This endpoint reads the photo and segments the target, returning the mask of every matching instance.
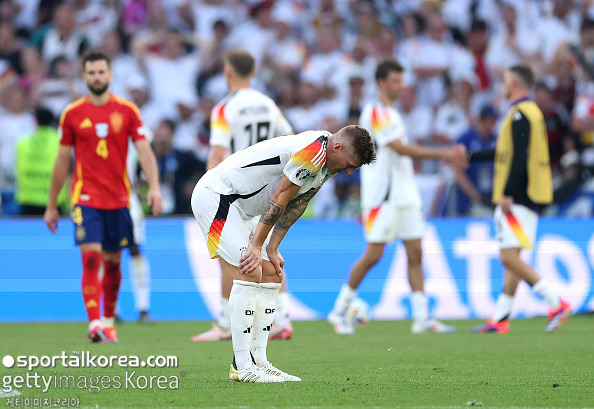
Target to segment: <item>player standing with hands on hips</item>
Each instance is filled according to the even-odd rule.
[[[469,152],[470,160],[495,160],[492,202],[496,205],[494,217],[500,249],[500,259],[505,268],[503,292],[498,297],[494,314],[485,324],[474,328],[473,333],[509,333],[509,316],[512,309],[513,299],[520,280],[526,281],[536,293],[549,303],[548,325],[544,328],[546,332],[555,332],[571,313],[570,305],[559,297],[547,280],[541,278],[535,270],[520,258],[521,249],[531,249],[536,237],[538,214],[542,206],[552,202],[553,192],[546,124],[542,112],[535,102],[529,99],[529,93],[534,81],[533,73],[528,66],[516,65],[509,68],[504,74],[504,96],[511,102],[511,106],[503,122],[498,137],[496,149],[474,153]]]
[[[114,315],[121,279],[121,250],[132,241],[132,224],[128,208],[130,200],[130,183],[126,167],[129,137],[138,151],[139,160],[149,186],[147,202],[152,208],[153,215],[157,215],[163,210],[156,159],[149,143],[146,139],[139,109],[135,104],[110,93],[109,86],[112,76],[109,58],[101,53],[93,52],[84,57],[82,64],[83,71],[82,76],[89,90],[88,95],[68,105],[62,114],[59,125],[60,145],[53,172],[48,202],[44,220],[51,232],[55,233],[58,227],[59,214],[56,205],[57,196],[65,181],[69,170],[71,150],[74,146],[75,164],[71,196],[71,216],[75,226],[75,243],[81,250],[83,267],[82,282],[82,291],[89,322],[88,338],[93,342],[118,342],[117,332],[114,326]],[[104,264],[104,275],[101,283],[98,274],[101,264]],[[100,305],[103,294],[103,318],[100,314]]]

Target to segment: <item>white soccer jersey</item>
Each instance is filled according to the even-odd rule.
[[[233,196],[234,202],[246,218],[259,216],[265,212],[273,195],[279,186],[283,174],[287,176],[290,181],[301,187],[297,196],[319,187],[332,176],[326,165],[326,151],[329,133],[324,131],[308,131],[295,135],[283,136],[267,140],[237,152],[227,158],[220,164],[207,172],[199,182],[219,194]]]
[[[272,99],[256,90],[250,88],[240,90],[229,95],[213,108],[211,115],[211,125],[210,144],[224,147],[228,149],[230,154],[267,139],[283,135],[289,135],[293,134],[292,128]]]
[[[386,202],[398,206],[422,206],[421,198],[414,177],[412,158],[398,154],[388,143],[400,138],[405,145],[409,142],[402,118],[395,108],[384,105],[380,100],[366,105],[361,114],[360,125],[369,130],[375,144],[377,157],[376,162],[361,167],[362,207],[367,208],[375,208]]]

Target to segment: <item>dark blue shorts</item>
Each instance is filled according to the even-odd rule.
[[[75,205],[71,212],[71,217],[75,225],[75,243],[77,246],[87,243],[98,243],[102,244],[103,250],[112,251],[119,251],[133,242],[133,231],[131,218],[128,208],[123,208],[112,210],[103,210],[85,206]]]

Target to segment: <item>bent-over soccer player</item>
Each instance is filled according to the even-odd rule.
[[[266,383],[302,380],[280,370],[268,362],[266,352],[268,335],[273,319],[277,296],[282,282],[284,260],[279,251],[279,245],[289,229],[302,214],[310,200],[330,177],[340,172],[352,173],[359,167],[375,160],[375,151],[368,131],[358,126],[346,126],[334,134],[323,131],[308,131],[295,135],[283,136],[264,141],[235,153],[205,174],[198,183],[192,195],[192,209],[206,240],[211,258],[219,257],[223,260],[222,267],[229,270],[234,279],[229,301],[229,309],[234,357],[229,376],[232,381]]]

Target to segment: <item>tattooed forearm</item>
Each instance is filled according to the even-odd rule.
[[[288,203],[283,214],[276,223],[275,228],[276,229],[288,230],[296,221],[303,213],[307,207],[308,203],[317,191],[313,189],[302,195],[295,198]]]
[[[284,207],[273,200],[270,200],[269,205],[267,209],[261,217],[260,222],[266,225],[274,225],[277,221],[282,213],[283,213]]]

